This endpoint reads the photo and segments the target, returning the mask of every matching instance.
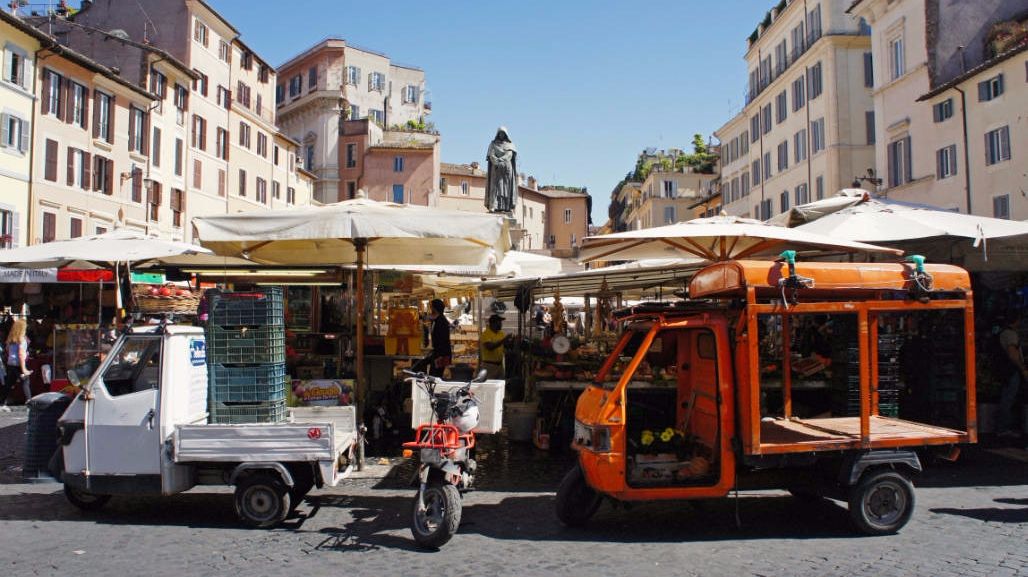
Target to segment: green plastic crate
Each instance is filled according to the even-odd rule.
[[[216,424],[280,423],[285,421],[287,416],[287,407],[285,399],[280,401],[246,403],[242,402],[228,402],[210,401],[210,422]]]
[[[283,326],[241,327],[228,328],[212,325],[207,327],[206,341],[208,362],[222,364],[261,364],[285,362],[285,332]]]

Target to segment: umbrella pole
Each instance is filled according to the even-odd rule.
[[[354,243],[357,255],[356,272],[356,357],[355,361],[356,383],[356,405],[358,409],[358,420],[361,420],[362,411],[366,397],[365,367],[364,352],[364,308],[365,304],[364,291],[364,260],[367,243],[365,239],[356,239]],[[364,457],[364,442],[358,442],[358,470],[363,469]]]

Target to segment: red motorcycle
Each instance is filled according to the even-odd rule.
[[[404,443],[405,455],[412,455],[415,450],[419,450],[419,466],[418,470],[419,488],[413,503],[411,529],[414,539],[419,546],[436,549],[448,542],[459,527],[462,510],[461,492],[470,489],[473,482],[476,464],[471,455],[475,442],[473,430],[478,424],[480,417],[478,402],[471,392],[471,384],[486,380],[484,370],[475,379],[461,386],[439,391],[442,380],[424,373],[405,371],[414,387],[419,387],[428,395],[435,423],[417,426],[414,441]]]

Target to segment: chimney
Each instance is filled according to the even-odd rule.
[[[475,161],[470,164],[470,165],[473,170],[478,170],[480,165],[479,164],[477,161]]]
[[[535,177],[530,175],[527,179],[527,184],[528,188],[533,189],[537,189],[537,181]]]

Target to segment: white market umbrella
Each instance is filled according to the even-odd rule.
[[[660,259],[689,256],[712,261],[719,261],[777,254],[787,249],[804,251],[883,252],[902,255],[902,251],[818,234],[801,230],[775,226],[751,219],[723,215],[707,218],[700,218],[670,225],[585,238],[580,257],[581,261]]]
[[[501,277],[508,276],[518,277],[531,276],[547,276],[559,274],[563,271],[561,259],[539,254],[513,250],[506,253],[503,259],[497,266],[496,275]]]
[[[428,268],[496,265],[510,245],[509,232],[504,218],[498,215],[446,210],[423,206],[378,202],[361,197],[329,205],[200,217],[193,219],[201,244],[224,256],[241,257],[254,262],[271,265],[356,265],[357,289],[357,376],[359,392],[364,386],[363,340],[364,270],[369,262],[377,266],[388,265],[415,271],[421,264]]]
[[[97,263],[105,265],[158,260],[163,258],[195,254],[211,254],[210,250],[197,245],[158,238],[143,232],[121,228],[107,233],[33,245],[0,251],[0,265],[24,268],[44,268],[61,267],[81,263]]]
[[[819,200],[795,206],[784,212],[767,219],[765,223],[787,227],[796,227],[827,215],[860,203],[866,201],[870,198],[870,193],[862,189],[842,189],[838,194]]]

